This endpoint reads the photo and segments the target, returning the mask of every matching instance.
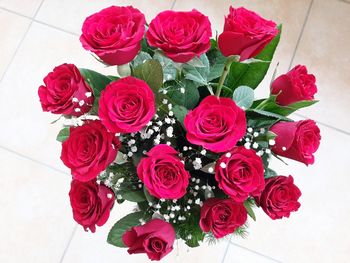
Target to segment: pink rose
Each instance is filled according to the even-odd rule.
[[[96,178],[99,174],[107,168],[109,164],[115,160],[118,150],[121,146],[120,142],[113,133],[109,133],[100,121],[88,121],[83,126],[73,127],[70,128],[70,134],[67,140],[63,142],[62,146],[61,159],[66,166],[70,168],[74,179],[84,182],[86,182]]]
[[[139,131],[151,120],[155,113],[155,98],[153,92],[146,82],[144,81],[130,76],[125,78],[120,79],[109,84],[101,93],[99,101],[99,109],[98,113],[102,123],[106,126],[109,131],[117,133],[130,133]]]
[[[299,188],[294,184],[292,176],[276,176],[266,180],[266,185],[264,190],[259,198],[256,198],[257,202],[262,208],[267,215],[274,220],[276,219],[280,219],[283,217],[289,217],[291,212],[299,210],[300,204],[298,200],[301,195]]]
[[[145,35],[150,46],[161,49],[167,57],[171,58],[174,62],[185,63],[197,56],[197,57],[209,50],[210,46],[210,38],[212,34],[211,27],[208,17],[194,9],[189,12],[180,12],[168,10],[160,13],[152,20],[149,26],[149,29]]]
[[[173,250],[173,244],[175,240],[176,235],[174,229],[171,224],[159,219],[153,219],[144,225],[132,227],[131,229],[126,231],[122,237],[124,244],[129,247],[128,252],[129,254],[146,253],[151,260],[155,260],[159,261],[165,256]]]
[[[55,114],[61,114],[79,116],[88,112],[91,108],[94,101],[92,90],[82,77],[78,69],[75,65],[66,63],[56,67],[44,79],[45,85],[39,86],[38,93],[43,111],[48,111]]]
[[[139,10],[130,6],[123,7],[115,6],[111,6],[100,11],[86,18],[83,25],[80,40],[84,48],[94,53],[102,60],[106,63],[112,65],[122,65],[128,63],[133,60],[141,48],[141,43],[145,29],[145,17]]]
[[[293,103],[300,101],[307,100],[314,100],[314,95],[317,91],[317,88],[315,84],[316,79],[314,75],[308,74],[307,69],[305,66],[298,65],[291,70],[287,73],[278,77],[276,80],[274,80],[271,86],[271,94],[277,95],[276,101],[279,105],[286,106]]]
[[[96,184],[96,181],[81,182],[74,179],[71,183],[71,188],[69,193],[70,201],[72,208],[74,220],[79,224],[83,226],[86,231],[88,228],[93,232],[95,232],[97,226],[102,226],[106,223],[108,219],[112,208],[114,204],[114,194],[112,190],[103,185]]]
[[[194,144],[203,146],[206,149],[216,152],[224,152],[232,149],[240,139],[244,136],[246,129],[246,121],[245,112],[239,107],[235,103],[231,98],[218,98],[215,96],[208,96],[193,110],[188,112],[184,120],[184,125],[187,131],[186,137],[188,141]]]
[[[161,144],[156,146],[155,146],[147,153],[147,157],[142,158],[137,168],[137,173],[140,179],[146,186],[150,194],[157,198],[174,199],[178,199],[185,195],[190,176],[184,165],[177,156],[178,152],[168,145]]]
[[[219,160],[216,163],[215,172],[216,170],[215,178],[218,183],[220,189],[229,196],[236,202],[244,202],[250,195],[253,196],[259,195],[263,191],[265,183],[264,182],[264,168],[262,160],[256,153],[254,150],[249,149],[249,150],[242,146],[233,148],[233,150],[221,156]]]
[[[275,23],[272,21],[266,20],[257,14],[242,7],[236,9],[230,6],[230,13],[225,19],[224,31],[219,35],[218,42],[219,48],[224,56],[239,55],[241,61],[254,57],[262,51],[266,45],[270,43],[273,38],[279,33]]]
[[[237,228],[241,226],[246,222],[247,218],[247,212],[243,204],[244,203],[237,203],[231,199],[225,199],[211,198],[206,200],[201,208],[200,221],[199,223],[201,228],[205,233],[211,231],[216,238],[221,238],[225,236],[234,232]]]
[[[304,121],[292,122],[280,122],[272,126],[270,130],[277,135],[275,139],[275,144],[272,148],[272,150],[275,154],[295,160],[303,163],[307,165],[314,163],[314,157],[313,155],[317,150],[319,148],[321,136],[320,131],[314,120],[302,120]]]

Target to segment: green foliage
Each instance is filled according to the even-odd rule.
[[[137,212],[129,214],[118,221],[115,224],[111,229],[108,235],[107,241],[108,243],[118,247],[126,247],[122,240],[122,236],[125,232],[127,230],[134,226],[136,226],[140,224],[140,219],[143,219],[144,213],[145,212],[139,211],[141,212]]]
[[[118,194],[120,194],[124,200],[130,201],[133,202],[141,202],[146,200],[146,197],[142,189],[141,190],[133,191],[128,189],[124,191],[118,191]]]
[[[134,69],[133,74],[135,77],[145,81],[152,89],[156,96],[159,92],[159,88],[162,86],[163,82],[163,72],[162,67],[159,61],[158,60],[150,59],[152,60],[147,60],[142,64],[138,66]]]
[[[131,63],[134,68],[144,63],[148,60],[152,59],[151,55],[149,53],[142,51],[141,51],[132,62],[133,63]]]
[[[211,81],[220,77],[223,72],[224,67],[227,59],[222,54],[219,50],[211,50],[208,55],[211,55],[212,57],[210,60],[210,72],[207,79],[209,80],[207,81]]]
[[[250,109],[246,111],[252,113],[253,113],[270,118],[274,118],[279,120],[288,121],[292,121],[291,119],[287,118],[284,116],[279,114],[264,110],[256,109]]]
[[[264,175],[265,179],[266,179],[277,176],[277,173],[273,170],[270,168],[266,167],[264,173]]]
[[[204,54],[200,57],[199,61],[203,64],[196,63],[188,64],[184,64],[183,68],[183,72],[185,77],[185,79],[190,80],[194,82],[196,87],[202,86],[206,86],[208,84],[209,66],[209,61],[206,55]]]
[[[61,129],[56,138],[57,141],[62,142],[63,142],[67,139],[68,139],[70,132],[70,128],[68,127],[64,127],[66,128]]]
[[[226,80],[226,84],[231,90],[235,90],[238,86],[248,86],[255,89],[263,79],[268,71],[269,67],[277,46],[279,42],[282,29],[281,24],[279,27],[279,34],[266,46],[262,52],[255,57],[256,60],[260,60],[264,62],[249,63],[249,64],[237,62],[233,62],[230,68],[229,74]]]
[[[254,211],[253,212],[253,207],[257,206],[255,204],[255,203],[254,199],[250,198],[243,202],[245,208],[246,208],[248,215],[255,221],[256,221],[256,217]]]
[[[179,105],[175,105],[172,110],[173,111],[176,118],[183,126],[184,119],[188,112],[188,110],[183,106]]]
[[[188,80],[184,80],[180,82],[173,81],[167,82],[166,81],[165,88],[168,91],[167,94],[172,103],[178,105],[183,106],[188,109],[192,109],[193,108],[197,105],[200,98],[200,95],[197,86],[194,82]],[[184,89],[184,93],[180,92],[181,88]]]
[[[146,199],[148,202],[152,202],[152,203],[156,201],[156,198],[151,195],[150,194],[145,185],[144,184],[143,189],[144,195]]]
[[[246,109],[250,108],[252,106],[254,99],[254,90],[249,87],[245,86],[241,86],[234,90],[232,98],[234,98],[233,99],[239,107],[243,107]]]
[[[152,58],[159,61],[163,69],[163,75],[164,81],[175,80],[176,78],[177,70],[174,62],[170,59],[165,56],[159,52],[157,50]]]

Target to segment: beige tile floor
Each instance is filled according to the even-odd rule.
[[[72,220],[67,193],[69,189],[68,171],[59,161],[60,145],[54,141],[60,125],[49,125],[55,118],[50,114],[42,114],[36,93],[44,75],[56,65],[65,62],[70,62],[102,72],[112,72],[114,68],[104,68],[82,49],[78,40],[81,23],[87,15],[112,4],[126,5],[131,4],[141,9],[146,15],[148,21],[160,11],[166,9],[185,10],[196,8],[209,16],[214,30],[220,31],[223,25],[223,17],[232,1],[224,0],[90,0],[0,0],[0,119],[1,123],[0,144],[0,161],[3,179],[0,183],[0,192],[5,194],[0,200],[1,209],[0,242],[0,262],[147,262],[143,256],[129,257],[125,250],[114,248],[105,243],[106,235],[111,225],[130,209],[130,205],[119,206],[114,209],[108,224],[93,235],[84,232],[80,227],[76,228]],[[291,262],[349,262],[350,236],[350,210],[349,171],[348,166],[350,142],[350,119],[347,115],[350,109],[349,65],[350,49],[350,4],[340,0],[296,0],[292,1],[278,0],[235,0],[235,6],[242,5],[284,25],[284,33],[273,63],[281,62],[277,72],[282,73],[298,63],[306,64],[318,79],[319,92],[317,97],[322,101],[311,110],[305,110],[301,114],[319,121],[323,138],[321,147],[316,156],[317,163],[309,168],[293,162],[287,167],[276,161],[276,166],[282,174],[293,174],[303,193],[300,211],[287,220],[271,221],[261,211],[257,211],[258,221],[250,223],[250,233],[247,239],[234,238],[229,242],[223,242],[215,246],[205,246],[188,252],[180,242],[178,251],[163,262]],[[258,91],[258,96],[266,95],[271,71]]]

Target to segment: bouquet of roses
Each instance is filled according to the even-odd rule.
[[[209,18],[196,10],[187,12],[163,11],[147,24],[143,13],[132,7],[112,6],[88,17],[83,24],[80,40],[84,48],[92,52],[101,63],[116,67],[114,76],[106,76],[88,69],[78,68],[72,64],[64,64],[56,67],[45,78],[38,92],[43,110],[62,115],[64,126],[56,139],[62,143],[61,159],[70,170],[73,177],[69,194],[74,220],[91,232],[106,223],[112,208],[126,201],[136,202],[136,209],[115,223],[108,235],[108,243],[120,247],[128,247],[128,253],[146,253],[151,260],[160,260],[172,250],[175,239],[182,239],[190,247],[199,246],[204,239],[213,240],[232,234],[245,235],[248,216],[255,220],[253,207],[260,207],[273,220],[289,217],[291,212],[298,210],[301,193],[291,176],[278,175],[269,165],[271,158],[287,157],[309,165],[314,162],[314,153],[320,145],[320,130],[313,120],[294,121],[288,117],[293,111],[315,104],[314,95],[317,90],[314,76],[308,73],[305,66],[298,65],[287,73],[272,79],[269,98],[254,100],[254,90],[266,75],[280,38],[282,27],[244,8],[231,8],[225,19],[224,30],[214,39]]]

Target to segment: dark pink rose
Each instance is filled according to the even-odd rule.
[[[190,176],[184,165],[177,156],[178,152],[168,145],[162,144],[155,146],[147,153],[147,157],[142,158],[137,168],[137,173],[140,179],[146,186],[150,194],[157,198],[174,199],[178,199],[184,196],[188,185]]]
[[[106,223],[108,219],[115,200],[113,191],[105,186],[97,184],[94,180],[86,182],[81,182],[74,179],[71,183],[71,188],[69,193],[70,201],[72,208],[74,220],[79,224],[83,226],[85,230],[90,229],[92,233],[96,231],[96,226],[102,226]]]
[[[241,61],[251,58],[259,54],[264,48],[278,34],[278,30],[275,23],[272,21],[266,20],[257,14],[242,7],[236,9],[230,6],[230,13],[225,19],[224,31],[219,35],[218,42],[219,48],[224,56],[239,55]]]
[[[303,163],[307,165],[314,163],[314,157],[313,155],[317,150],[319,148],[321,136],[320,131],[314,120],[302,120],[304,121],[292,122],[280,122],[272,126],[270,130],[277,135],[275,139],[275,144],[272,148],[272,150],[275,154],[295,160]]]
[[[276,176],[266,180],[266,184],[265,188],[260,197],[256,198],[257,202],[262,208],[267,215],[274,220],[276,219],[280,219],[283,217],[289,217],[291,212],[297,211],[301,204],[297,201],[301,195],[299,188],[294,184],[292,176]]]
[[[115,6],[111,6],[100,11],[86,18],[83,25],[80,40],[84,48],[94,53],[102,60],[106,63],[112,65],[122,65],[128,63],[133,60],[141,48],[141,41],[144,35],[145,29],[145,17],[139,10],[130,6],[123,7]]]
[[[201,229],[205,232],[211,231],[216,238],[221,238],[225,236],[234,232],[237,228],[241,226],[246,222],[247,218],[247,212],[243,204],[244,203],[238,203],[230,199],[225,199],[211,198],[205,201],[201,209],[200,220],[200,225]]]
[[[189,12],[180,12],[168,10],[160,13],[152,20],[149,26],[149,29],[145,35],[150,46],[161,49],[167,57],[171,58],[174,62],[185,63],[197,56],[197,57],[209,50],[210,46],[210,38],[212,34],[211,27],[208,17],[194,9]]]
[[[70,134],[67,140],[63,142],[62,146],[61,159],[66,166],[70,168],[74,179],[84,182],[86,182],[96,178],[99,174],[107,168],[109,164],[115,160],[118,150],[121,145],[119,140],[113,133],[109,133],[100,121],[88,121],[83,126],[73,127],[70,128]]]
[[[274,80],[271,86],[271,94],[278,95],[276,98],[276,102],[280,105],[285,106],[299,101],[308,100],[314,100],[314,94],[318,91],[315,83],[316,79],[314,75],[308,74],[307,69],[305,66],[298,65],[287,73],[278,77],[276,80]]]
[[[77,67],[72,64],[63,64],[58,66],[44,78],[45,85],[39,86],[38,93],[43,111],[48,111],[55,114],[61,114],[77,116],[87,113],[91,108],[94,101],[92,90],[82,77]]]
[[[165,256],[173,250],[173,244],[175,240],[176,235],[174,229],[171,224],[164,221],[160,219],[153,219],[144,225],[132,227],[131,229],[126,231],[122,237],[124,244],[129,247],[128,252],[129,254],[146,253],[151,260],[155,260],[159,261]]]
[[[99,101],[99,109],[98,113],[102,123],[106,126],[109,131],[119,133],[130,133],[139,131],[151,120],[155,113],[155,97],[151,89],[145,81],[130,76],[120,79],[109,84],[101,93]]]
[[[216,152],[224,152],[232,149],[240,139],[244,136],[246,129],[246,121],[245,112],[239,107],[235,103],[231,98],[218,98],[215,96],[209,96],[204,99],[201,102],[194,110],[188,112],[184,120],[184,125],[187,131],[186,137],[188,141],[194,144],[203,146],[206,149]]]
[[[234,200],[237,202],[243,202],[250,196],[248,195],[254,196],[259,194],[263,191],[265,183],[264,182],[264,168],[262,160],[256,153],[254,150],[248,149],[242,146],[233,148],[233,150],[221,156],[219,160],[216,163],[215,172],[216,170],[215,178],[218,183],[220,189]]]

